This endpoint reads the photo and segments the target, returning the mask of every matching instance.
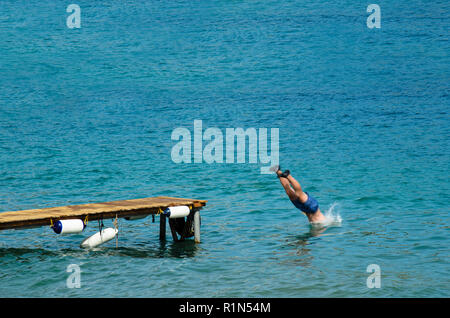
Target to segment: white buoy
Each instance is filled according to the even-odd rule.
[[[81,247],[86,248],[92,248],[98,246],[111,240],[117,235],[118,231],[118,229],[112,228],[106,228],[99,232],[98,232],[90,237],[85,239],[81,244]]]
[[[170,218],[180,218],[189,215],[190,211],[189,207],[187,206],[174,206],[172,207],[168,207],[165,211],[164,209],[164,214]]]
[[[69,219],[67,220],[60,220],[55,223],[52,227],[55,233],[60,234],[68,234],[79,233],[83,231],[85,227],[85,226],[84,222],[80,219]]]

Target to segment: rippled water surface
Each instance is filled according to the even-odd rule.
[[[77,1],[81,9],[81,29],[69,29],[66,25],[66,1],[0,1],[0,211],[7,211],[165,195],[209,200],[202,212],[202,243],[173,243],[169,233],[166,243],[158,241],[159,225],[149,218],[133,222],[120,219],[119,247],[112,241],[94,250],[82,250],[78,244],[98,229],[95,221],[81,234],[59,237],[48,228],[0,231],[0,297],[395,297],[449,297],[449,289],[449,65],[449,5],[447,1],[378,1],[382,11],[381,29],[367,29],[366,2],[342,1],[313,2],[309,1]],[[260,164],[173,163],[171,132],[179,126],[193,131],[193,120],[203,120],[203,128],[279,128],[280,161],[320,203],[322,209],[337,221],[324,231],[309,226],[305,217],[290,203],[275,176],[260,174]],[[381,268],[381,288],[368,289],[366,268],[373,263]],[[66,288],[68,265],[77,264],[81,269],[81,288]]]

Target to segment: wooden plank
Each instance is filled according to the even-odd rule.
[[[191,206],[195,210],[200,209],[206,205],[207,200],[201,200],[160,196],[146,198],[127,200],[122,200],[107,202],[65,206],[48,208],[5,212],[0,213],[0,230],[6,229],[43,226],[50,225],[50,221],[55,221],[63,219],[80,218],[84,220],[87,215],[88,221],[102,219],[121,217],[151,214],[156,214],[170,206],[185,205]]]

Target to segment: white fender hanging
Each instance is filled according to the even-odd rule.
[[[180,218],[189,215],[190,211],[189,207],[187,206],[175,206],[171,207],[168,207],[168,208],[164,210],[164,215],[168,216],[170,218]]]
[[[56,234],[66,234],[79,233],[83,231],[85,227],[85,223],[80,219],[69,219],[67,220],[60,220],[53,224],[52,228]]]
[[[118,229],[112,228],[106,228],[99,232],[98,232],[90,237],[82,241],[81,246],[81,247],[86,248],[92,248],[98,246],[111,240],[117,235],[118,231]]]

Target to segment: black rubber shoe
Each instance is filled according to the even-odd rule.
[[[289,170],[285,170],[281,175],[278,176],[281,177],[286,178],[290,175],[290,171]]]

